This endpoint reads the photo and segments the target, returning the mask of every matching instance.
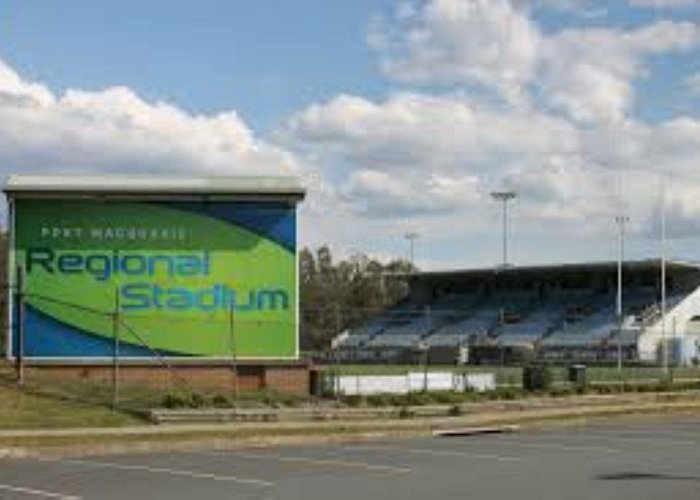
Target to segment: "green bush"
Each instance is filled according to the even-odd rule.
[[[632,385],[628,384],[607,384],[602,383],[598,384],[593,384],[589,386],[589,390],[594,393],[605,395],[608,394],[618,394],[632,389]]]
[[[304,402],[308,401],[308,398],[302,396],[291,394],[282,393],[278,391],[270,389],[263,389],[265,390],[252,392],[248,395],[248,399],[252,401],[257,401],[266,406],[273,407],[271,408],[290,407],[297,406]]]
[[[403,419],[407,419],[412,418],[415,416],[415,412],[410,408],[407,406],[402,406],[399,411],[399,418]]]
[[[460,404],[454,404],[449,410],[449,416],[451,416],[455,417],[460,416],[464,414],[464,411]]]
[[[554,380],[554,373],[552,368],[545,364],[542,368],[542,389],[545,391],[550,389]]]
[[[472,390],[468,390],[460,395],[461,401],[466,402],[477,402],[486,398],[485,393],[479,392]]]
[[[504,387],[502,388],[498,388],[493,392],[495,396],[493,399],[509,400],[513,400],[518,399],[523,396],[523,391],[519,389],[511,387]]]
[[[550,389],[554,380],[554,371],[549,365],[536,364],[525,367],[522,373],[522,385],[525,390],[532,392],[545,392]]]
[[[225,395],[217,394],[212,398],[211,402],[214,407],[221,408],[229,408],[233,406],[231,399]]]
[[[464,394],[456,392],[450,391],[441,391],[432,393],[432,398],[435,403],[440,404],[453,404],[461,402],[465,400]]]
[[[497,388],[497,389],[490,391],[488,391],[484,393],[484,397],[489,400],[496,400],[501,399],[501,391],[506,390],[503,388]]]
[[[348,406],[353,407],[358,407],[366,405],[367,402],[364,396],[356,395],[349,395],[343,397],[342,401]]]
[[[572,396],[574,389],[567,387],[551,387],[548,392],[551,397],[563,397]],[[576,392],[580,394],[581,392],[577,392],[584,388],[575,388]]]
[[[163,407],[171,409],[183,408],[189,406],[188,399],[186,395],[179,393],[168,393],[163,396],[162,403]]]
[[[262,392],[262,396],[261,400],[264,405],[275,408],[282,406],[279,393],[275,391],[266,390]]]
[[[410,392],[405,398],[406,404],[416,406],[421,406],[433,404],[435,402],[431,394],[427,392]]]
[[[390,406],[395,405],[396,399],[394,395],[388,394],[380,394],[376,395],[372,395],[367,397],[367,404],[370,406]]]
[[[392,394],[389,398],[389,405],[392,406],[402,406],[407,404],[406,401],[407,396],[406,395],[398,394]]]
[[[683,383],[684,389],[681,390],[700,390],[700,382],[696,381],[692,382],[687,382]]]
[[[188,403],[191,408],[202,408],[208,406],[208,402],[205,396],[199,393],[191,393]]]

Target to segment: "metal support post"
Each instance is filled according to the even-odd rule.
[[[236,353],[234,319],[235,321],[234,309],[235,303],[230,299],[229,308],[229,339],[231,354],[231,366],[233,378],[233,393],[236,398],[239,394],[239,373],[237,363],[237,357]]]
[[[409,252],[410,266],[411,268],[410,271],[413,275],[415,268],[414,256],[415,257],[414,251],[415,241],[419,236],[419,234],[415,232],[409,232],[404,235],[405,239],[409,241]]]
[[[630,218],[620,215],[615,217],[615,221],[618,225],[619,233],[619,247],[617,267],[617,298],[616,303],[617,327],[617,366],[620,373],[622,372],[622,347],[621,340],[623,324],[623,267],[625,244],[625,225]]]
[[[17,334],[17,342],[15,356],[17,380],[19,385],[23,386],[25,381],[24,368],[25,334],[25,320],[24,287],[24,275],[22,266],[16,267],[16,290],[15,292],[17,312],[16,322]]]
[[[332,345],[332,349],[334,358],[334,385],[336,400],[337,402],[340,398],[339,391],[340,361],[337,349],[337,345]],[[335,333],[336,340],[340,336],[343,322],[340,304],[337,301],[334,305]]]
[[[119,389],[120,378],[119,374],[120,340],[119,336],[120,310],[120,290],[117,286],[115,290],[114,305],[114,310],[112,316],[113,349],[113,366],[112,379],[113,399],[112,404],[113,408],[117,408],[119,403]]]
[[[509,201],[514,199],[517,195],[514,191],[497,191],[491,193],[492,198],[502,203],[502,260],[503,258],[502,268],[508,267],[508,246],[507,237],[508,231],[507,220],[508,212],[507,205]]]
[[[660,224],[661,226],[661,326],[662,348],[662,370],[664,375],[668,374],[668,350],[666,334],[666,245],[666,225],[665,202],[665,179],[662,178],[661,183]]]

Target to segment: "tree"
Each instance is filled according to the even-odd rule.
[[[359,326],[370,318],[403,299],[407,293],[406,277],[412,271],[410,263],[401,260],[391,261],[386,265],[363,254],[356,254],[335,264],[329,246],[322,246],[314,252],[305,248],[300,251],[300,277],[302,346],[306,349],[321,349],[327,347],[332,338],[348,328]]]

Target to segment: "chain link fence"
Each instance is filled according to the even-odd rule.
[[[263,371],[237,354],[241,351],[239,332],[245,330],[265,333],[296,326],[291,322],[254,320],[239,316],[232,310],[209,315],[205,319],[182,316],[135,313],[121,310],[117,300],[112,310],[102,310],[37,293],[19,293],[15,292],[13,304],[11,338],[6,348],[7,360],[0,374],[6,382],[19,384],[27,391],[65,399],[95,403],[125,410],[139,410],[160,406],[231,406],[235,404],[283,397],[267,389]],[[200,334],[215,342],[216,356],[183,355],[158,348],[165,336],[185,332],[191,337],[193,353]],[[50,313],[60,308],[62,317],[68,317],[80,328],[62,326]],[[149,326],[157,317],[158,323],[157,331]],[[59,357],[51,357],[51,351],[61,353]],[[65,336],[61,328],[71,329]]]
[[[128,410],[167,405],[188,406],[229,406],[260,397],[262,382],[256,387],[249,382],[257,376],[237,355],[240,340],[236,332],[243,328],[254,327],[262,332],[290,326],[284,321],[256,321],[231,313],[213,315],[205,321],[186,317],[159,316],[159,321],[173,322],[162,331],[215,332],[225,356],[209,359],[176,357],[156,347],[157,336],[148,326],[152,316],[121,311],[117,302],[112,310],[100,310],[53,297],[33,294],[17,294],[14,304],[10,360],[1,372],[4,381],[22,384],[26,389],[62,398],[92,402]],[[601,344],[589,350],[589,357],[565,356],[547,359],[538,356],[535,343],[529,351],[517,346],[502,346],[486,331],[481,335],[467,336],[465,344],[453,346],[433,346],[427,341],[447,317],[463,311],[449,310],[436,311],[422,310],[384,314],[396,322],[395,345],[386,330],[371,332],[372,320],[356,322],[356,327],[342,331],[331,329],[334,339],[327,349],[308,351],[319,370],[336,375],[386,375],[428,371],[450,371],[463,374],[488,372],[494,374],[499,387],[522,387],[523,367],[533,362],[550,365],[554,384],[567,384],[570,364],[586,363],[588,382],[601,384],[654,383],[670,377],[676,380],[697,382],[700,378],[700,367],[669,367],[668,373],[659,365],[641,363],[625,356],[621,367],[617,367],[614,345],[605,351]],[[112,332],[101,336],[85,334],[81,342],[101,342],[102,356],[85,356],[68,337],[52,336],[40,340],[58,347],[60,352],[73,352],[72,356],[55,359],[37,357],[23,345],[26,326],[40,332],[42,326],[30,322],[51,321],[50,314],[34,314],[28,318],[25,308],[29,300],[36,309],[47,311],[60,307],[76,317],[86,331]],[[361,312],[340,310],[340,317],[361,317]],[[185,368],[197,364],[202,369],[196,373]],[[274,403],[273,395],[263,395],[263,400]],[[365,341],[355,342],[356,336],[364,334]],[[378,344],[372,341],[382,335],[387,336]],[[206,366],[217,368],[206,373]],[[422,329],[417,332],[411,330],[417,326]]]
[[[499,386],[521,387],[523,368],[531,364],[544,364],[550,367],[554,383],[568,384],[570,365],[586,364],[588,382],[601,384],[656,383],[660,380],[700,382],[700,366],[691,362],[683,367],[670,351],[666,367],[661,360],[641,361],[638,350],[638,338],[645,333],[643,328],[618,335],[613,315],[608,330],[599,329],[591,333],[575,330],[576,321],[568,322],[565,316],[553,327],[539,329],[536,334],[518,329],[522,323],[504,308],[488,311],[472,307],[444,306],[439,308],[403,306],[399,305],[364,320],[349,321],[334,329],[328,347],[314,352],[314,360],[330,372],[342,375],[396,375],[418,370],[442,371],[447,370],[463,373],[488,371],[495,374]],[[367,312],[344,309],[336,312],[340,318],[358,318]]]

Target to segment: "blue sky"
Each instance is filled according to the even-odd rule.
[[[314,246],[329,242],[339,253],[366,252],[385,258],[406,254],[405,231],[420,232],[416,254],[424,268],[489,266],[500,259],[499,213],[488,192],[506,186],[520,193],[511,213],[513,260],[519,264],[615,258],[613,215],[622,210],[630,215],[629,254],[640,259],[657,255],[658,179],[666,176],[669,224],[675,236],[672,256],[699,261],[700,165],[700,6],[699,0],[481,0],[223,1],[88,1],[6,0],[0,8],[0,172],[133,172],[223,175],[260,173],[301,175],[310,189],[302,214],[302,243]]]
[[[340,92],[355,92],[370,95],[386,92],[387,84],[375,73],[370,51],[363,42],[369,18],[375,12],[388,9],[391,2],[380,0],[358,0],[330,3],[319,0],[288,1],[209,0],[187,1],[148,0],[97,1],[79,0],[67,2],[12,0],[0,5],[0,44],[3,58],[27,77],[40,80],[57,90],[73,87],[95,90],[119,84],[131,87],[148,99],[172,101],[193,112],[210,112],[230,108],[236,109],[257,130],[267,131],[284,116],[320,99],[327,99]]]

